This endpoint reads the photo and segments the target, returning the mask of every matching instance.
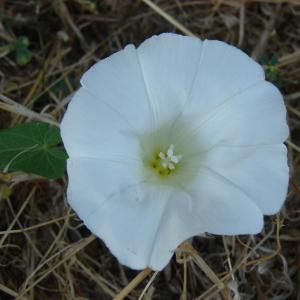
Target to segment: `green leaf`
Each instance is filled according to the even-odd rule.
[[[57,145],[62,142],[60,134],[59,128],[43,123],[23,123],[12,128],[6,129],[0,131],[0,169],[7,171],[20,171],[37,174],[52,179],[60,178],[64,175],[66,164],[67,154],[61,149]]]
[[[13,45],[12,49],[15,51],[16,59],[16,61],[18,65],[23,66],[29,63],[32,57],[32,55],[30,51],[28,49],[29,43],[29,39],[25,36],[20,36]]]
[[[16,50],[16,61],[18,65],[23,66],[29,63],[32,57],[31,53],[29,52],[27,48],[20,48]]]

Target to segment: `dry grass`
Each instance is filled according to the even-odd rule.
[[[76,0],[72,1],[20,0],[1,0],[0,8],[0,128],[6,128],[30,118],[54,122],[59,122],[74,91],[78,88],[80,75],[95,61],[116,51],[131,42],[137,44],[153,34],[170,31],[182,32],[203,38],[220,39],[240,47],[260,62],[264,57],[270,58],[274,55],[278,60],[274,68],[268,69],[283,92],[288,110],[291,136],[288,142],[291,175],[290,188],[285,205],[280,215],[266,218],[264,232],[255,236],[231,237],[208,236],[194,239],[192,248],[185,243],[164,271],[155,273],[148,269],[139,274],[120,265],[105,247],[102,241],[93,237],[67,204],[64,194],[66,180],[51,181],[32,175],[13,173],[0,175],[0,299],[54,299],[113,299],[125,287],[124,295],[130,292],[128,299],[251,299],[300,300],[300,183],[298,178],[300,153],[299,119],[300,115],[300,8],[298,0],[282,1],[251,1],[207,0],[182,1],[176,0],[108,1]],[[5,46],[13,43],[21,36],[26,36],[30,42],[29,49],[32,54],[31,62],[23,66],[17,65],[14,52],[9,52]]]

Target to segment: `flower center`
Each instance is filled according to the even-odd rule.
[[[181,160],[183,155],[179,154],[175,155],[174,151],[175,147],[172,143],[167,150],[168,151],[164,152],[161,151],[157,153],[155,153],[153,158],[151,161],[151,166],[160,176],[165,177],[176,171],[178,167],[178,164]]]

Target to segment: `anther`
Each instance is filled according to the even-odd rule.
[[[168,149],[166,154],[160,151],[158,155],[161,161],[161,166],[166,169],[173,170],[175,170],[176,166],[175,165],[176,163],[177,165],[182,158],[182,154],[174,155],[174,151],[175,147],[173,144],[171,144]]]

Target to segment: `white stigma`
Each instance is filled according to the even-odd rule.
[[[175,169],[175,165],[176,163],[177,165],[182,158],[182,154],[174,155],[174,150],[175,146],[172,144],[171,144],[168,149],[166,154],[162,152],[161,151],[158,155],[161,160],[161,163],[162,167],[170,170],[174,170]]]

